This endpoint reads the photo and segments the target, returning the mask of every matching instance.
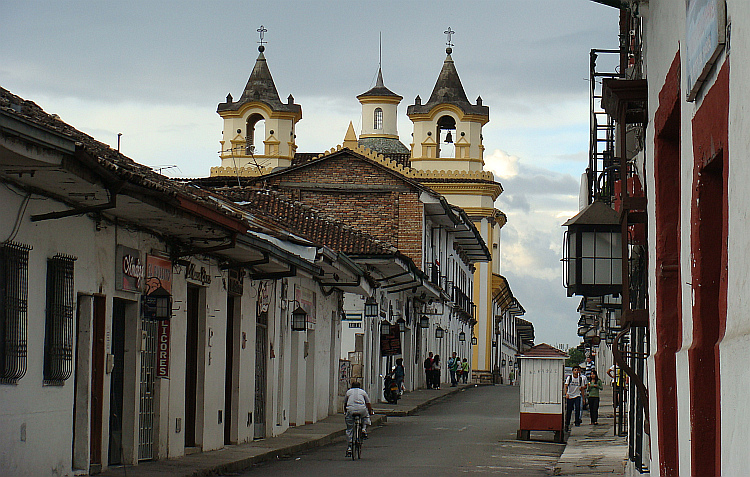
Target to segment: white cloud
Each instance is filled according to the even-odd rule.
[[[498,149],[495,149],[489,157],[485,157],[485,169],[490,170],[494,173],[496,177],[503,179],[517,176],[519,172],[518,167],[519,158],[515,156],[510,155],[505,152]]]

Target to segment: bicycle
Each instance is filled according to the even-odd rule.
[[[355,414],[354,419],[354,423],[352,431],[352,449],[351,456],[352,460],[361,459],[361,451],[363,442],[362,431],[362,425],[361,416]]]

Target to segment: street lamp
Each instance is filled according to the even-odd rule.
[[[291,327],[292,331],[306,331],[307,327],[307,313],[296,300],[292,300],[298,303],[298,306],[292,313]]]
[[[365,302],[364,313],[366,318],[375,318],[378,314],[378,305],[374,297],[369,297]]]
[[[465,342],[466,340],[466,333],[463,331],[461,331],[458,338],[460,342]]]
[[[380,333],[382,336],[386,336],[390,334],[390,330],[391,324],[387,320],[383,320],[380,324]]]
[[[429,319],[426,315],[422,315],[420,318],[419,324],[420,328],[425,329],[429,328]]]
[[[444,336],[444,330],[442,327],[438,326],[435,331],[435,338],[438,339],[442,339]]]
[[[407,330],[406,321],[402,318],[398,318],[400,319],[396,320],[396,324],[398,324],[400,333],[401,332],[405,332]]]
[[[471,341],[471,345],[473,346],[478,344],[478,340],[476,336],[472,336]]]
[[[563,252],[563,270],[565,285],[569,295],[597,296],[622,292],[622,235],[619,214],[610,206],[600,201],[595,201],[562,225],[568,228],[565,234]]]
[[[160,321],[170,320],[171,316],[171,294],[160,285],[158,288],[143,297],[143,310],[146,317]]]

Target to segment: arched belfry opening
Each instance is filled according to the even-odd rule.
[[[256,145],[262,142],[265,136],[265,119],[260,113],[254,113],[249,115],[246,121],[246,129],[245,133],[246,147],[246,154],[256,154],[257,147]],[[261,136],[256,139],[256,130],[260,130]],[[262,126],[262,130],[258,128]],[[263,154],[262,150],[259,154]]]
[[[436,136],[438,145],[437,148],[437,157],[441,157],[441,150],[445,147],[445,152],[444,157],[451,157],[455,156],[455,147],[453,144],[456,137],[456,121],[451,115],[444,115],[438,119],[436,127]]]

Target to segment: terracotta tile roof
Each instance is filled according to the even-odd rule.
[[[533,347],[521,355],[524,357],[528,357],[535,358],[533,357],[546,358],[567,358],[568,354],[552,346],[545,343],[542,343]]]
[[[241,188],[222,188],[214,189],[215,192],[237,204],[250,213],[286,229],[312,242],[349,255],[370,255],[393,254],[398,251],[393,245],[349,226],[342,222],[326,216],[321,212],[307,205],[289,198],[277,191],[247,187]]]

